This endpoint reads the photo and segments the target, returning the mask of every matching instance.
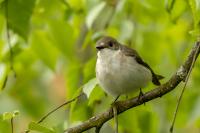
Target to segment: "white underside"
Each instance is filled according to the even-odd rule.
[[[115,97],[122,94],[128,94],[128,93],[136,91],[146,86],[148,82],[150,82],[152,78],[151,72],[145,67],[139,64],[135,61],[134,57],[128,56],[123,55],[120,50],[115,51],[113,50],[108,49],[104,49],[98,52],[98,57],[96,65],[96,76],[98,81],[100,85],[104,90],[106,92],[111,95]]]

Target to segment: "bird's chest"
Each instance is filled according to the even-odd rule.
[[[103,56],[98,57],[96,67],[97,76],[102,79],[109,79],[107,78],[112,79],[118,75],[123,68],[124,61],[123,56],[120,52],[116,52],[116,53],[111,55]]]
[[[114,96],[131,92],[145,86],[151,79],[151,72],[146,68],[137,63],[135,59],[132,57],[126,56],[119,52],[121,51],[116,51],[118,52],[111,53],[109,52],[99,53],[96,65],[96,73],[97,79],[101,87],[108,93]]]

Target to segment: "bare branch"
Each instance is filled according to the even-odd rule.
[[[138,101],[138,97],[135,97],[128,100],[122,101],[117,101],[115,105],[117,109],[117,113],[119,114],[129,109],[140,105],[151,100],[161,97],[166,94],[175,89],[178,84],[185,79],[188,74],[189,71],[193,61],[194,56],[195,58],[195,53],[199,46],[200,46],[200,42],[197,42],[196,44],[191,51],[187,59],[184,63],[171,78],[167,82],[156,88],[146,93],[143,96],[142,95]],[[113,112],[112,107],[106,111],[98,115],[94,116],[81,124],[71,128],[69,128],[64,132],[69,133],[80,133],[94,127],[99,127],[97,126],[102,125],[113,117]],[[200,50],[198,50],[195,60],[197,58],[200,52]]]

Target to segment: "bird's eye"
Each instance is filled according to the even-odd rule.
[[[111,42],[110,41],[108,45],[111,47],[113,47],[113,43]]]

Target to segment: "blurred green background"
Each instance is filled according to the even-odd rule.
[[[148,64],[158,73],[164,76],[163,83],[168,80],[184,61],[198,36],[200,29],[200,0],[0,0],[0,115],[0,133],[11,133],[10,117],[14,117],[14,131],[19,133],[27,129],[30,122],[39,120],[45,114],[65,101],[70,99],[78,95],[83,85],[95,77],[95,68],[96,54],[95,43],[98,38],[103,35],[111,35],[124,44],[136,49]],[[184,84],[180,84],[175,90],[158,99],[149,102],[144,105],[128,110],[119,116],[119,133],[168,133],[173,117],[178,97]],[[99,86],[96,86],[91,93],[88,100],[86,97],[79,100],[76,103],[61,109],[49,117],[40,125],[44,128],[43,132],[51,132],[62,133],[64,129],[80,123],[96,114],[103,112],[109,107],[113,99],[109,96],[106,96]],[[174,133],[200,133],[200,61],[197,60],[188,84],[180,107],[175,126]],[[102,127],[101,133],[114,133],[114,122],[111,120]],[[11,57],[7,34],[7,23],[9,29],[10,41],[12,49],[12,60]],[[145,92],[153,88],[153,84],[142,90]],[[94,129],[87,131],[93,133]],[[31,132],[42,132],[41,130]],[[19,114],[14,113],[17,110]]]

